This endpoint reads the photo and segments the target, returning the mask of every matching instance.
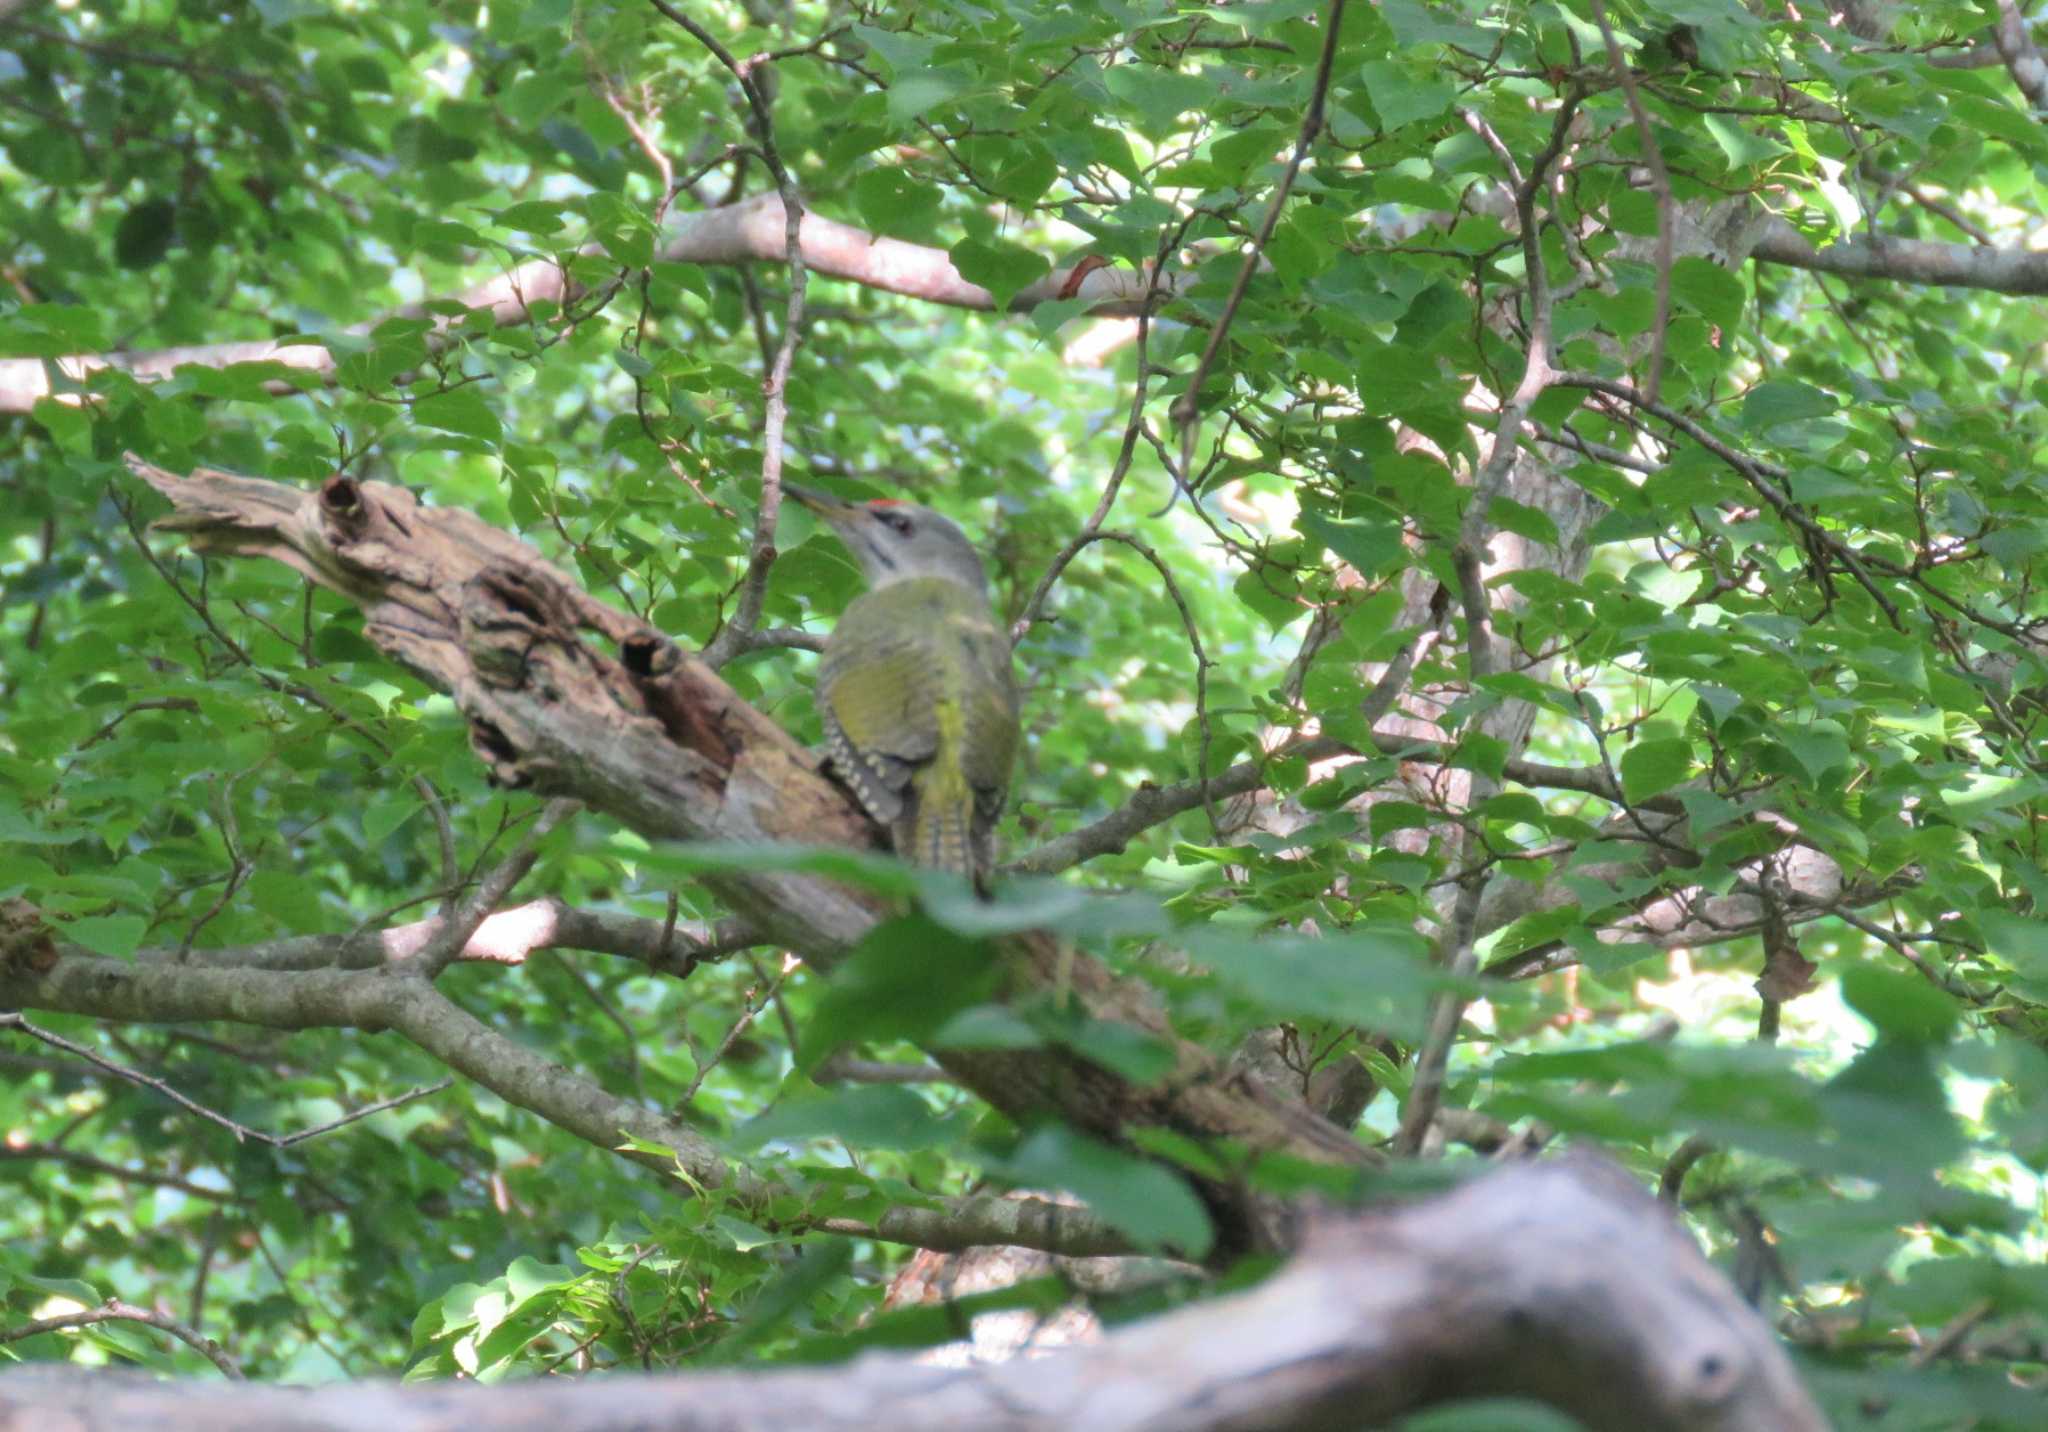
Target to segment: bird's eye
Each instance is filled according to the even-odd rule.
[[[913,533],[913,522],[908,516],[900,512],[883,510],[879,515],[884,523],[899,535],[907,537]]]

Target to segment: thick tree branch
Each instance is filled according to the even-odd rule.
[[[1903,239],[1853,238],[1818,250],[1784,220],[1769,219],[1750,255],[1759,261],[1859,278],[1972,288],[2017,295],[2048,294],[2048,253]],[[71,391],[100,369],[118,369],[147,382],[169,377],[181,365],[218,369],[245,363],[274,364],[303,375],[297,384],[331,381],[337,356],[316,341],[260,339],[128,352],[0,359],[0,412],[29,412],[39,400]],[[944,250],[877,236],[807,211],[800,224],[801,261],[814,274],[943,305],[989,312],[995,306],[990,291],[961,277]],[[767,193],[729,206],[679,217],[658,254],[663,261],[717,266],[785,260],[787,224],[779,196]],[[1175,292],[1172,276],[1084,264],[1061,267],[1015,294],[1008,309],[1017,313],[1058,298],[1086,298],[1095,317],[1132,316]],[[465,308],[488,310],[496,326],[528,323],[535,303],[564,304],[580,292],[556,260],[542,257],[451,297]],[[343,330],[358,338],[392,317],[432,317],[423,305],[409,305]],[[430,350],[444,348],[449,320],[437,316]],[[280,378],[272,388],[288,392],[296,383]]]
[[[895,1207],[872,1224],[829,1218],[818,1223],[821,1230],[850,1236],[876,1238],[950,1253],[983,1246],[1020,1246],[1076,1257],[1111,1256],[1133,1252],[1130,1241],[1083,1208],[1043,1198],[976,1195],[947,1201],[937,1208]]]
[[[1996,0],[1996,11],[1992,32],[1994,45],[2015,84],[2037,113],[2048,111],[2048,65],[2034,41],[2019,7],[2013,0]]]
[[[760,1196],[768,1185],[744,1172],[733,1175],[725,1158],[697,1132],[607,1092],[483,1024],[424,982],[379,971],[320,970],[288,973],[166,964],[143,967],[67,950],[46,972],[14,968],[0,973],[0,1003],[115,1020],[168,1023],[226,1019],[276,1029],[341,1028],[398,1033],[466,1077],[601,1148],[617,1148],[623,1136],[672,1149],[683,1170],[706,1188],[732,1187],[744,1201]],[[667,1171],[671,1162],[656,1155],[639,1155],[639,1161]]]
[[[279,1029],[344,1028],[395,1032],[493,1093],[586,1140],[666,1174],[678,1166],[699,1186],[727,1191],[742,1207],[762,1208],[778,1186],[726,1157],[695,1131],[629,1100],[618,1098],[474,1019],[425,982],[381,971],[223,969],[160,962],[141,967],[68,950],[44,973],[12,967],[0,971],[0,1003],[73,1013],[100,1019],[160,1023],[225,1020]],[[1127,1252],[1129,1243],[1086,1210],[1037,1200],[979,1196],[890,1209],[869,1225],[826,1219],[821,1228],[949,1251],[987,1242],[1013,1243],[1071,1257]],[[167,1187],[180,1181],[71,1157],[81,1167]],[[673,1151],[675,1158],[620,1148],[626,1137]],[[195,1195],[234,1202],[234,1195],[195,1189]],[[18,1157],[70,1157],[58,1150]],[[297,1142],[299,1134],[270,1142]]]
[[[181,365],[221,369],[237,363],[271,363],[305,375],[298,383],[331,381],[337,356],[316,341],[263,339],[110,354],[0,359],[0,412],[28,412],[40,400],[85,382],[95,370],[114,367],[146,382],[168,377]],[[883,238],[807,211],[802,217],[799,236],[802,264],[814,274],[948,306],[989,311],[996,305],[990,291],[961,277],[945,250]],[[657,255],[661,261],[717,266],[785,260],[788,224],[779,195],[764,194],[737,204],[678,217]],[[1020,312],[1055,298],[1084,298],[1097,316],[1129,316],[1143,309],[1150,295],[1171,295],[1174,286],[1168,279],[1099,264],[1061,267],[1013,296],[1008,309]],[[537,258],[451,297],[466,309],[488,311],[494,325],[508,327],[530,322],[536,303],[566,304],[581,292],[554,258]],[[343,330],[362,337],[390,318],[434,317],[429,351],[445,348],[451,321],[417,303]],[[273,386],[288,392],[295,384],[285,381]]]
[[[1964,287],[2020,296],[2048,294],[2048,252],[1966,245],[1923,240],[1857,235],[1817,249],[1786,220],[1771,218],[1750,252],[1754,260],[1846,277],[1933,286]]]
[[[210,1432],[221,1426],[290,1426],[300,1432],[413,1432],[486,1424],[503,1432],[611,1432],[655,1425],[681,1432],[807,1427],[1069,1432],[1078,1425],[1216,1432],[1226,1429],[1379,1426],[1424,1408],[1473,1397],[1520,1396],[1544,1402],[1599,1432],[1824,1432],[1826,1425],[1764,1323],[1737,1296],[1658,1203],[1612,1166],[1584,1159],[1508,1165],[1431,1201],[1330,1219],[1312,1231],[1300,1256],[1262,1285],[1120,1330],[1094,1345],[965,1372],[882,1353],[829,1369],[530,1382],[496,1387],[355,1385],[317,1389],[156,1383],[77,1371],[0,1377],[0,1426],[67,1426],[82,1432]]]

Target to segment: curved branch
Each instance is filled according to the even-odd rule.
[[[1121,808],[1096,821],[1048,841],[1002,866],[1003,873],[1043,875],[1056,873],[1102,854],[1120,853],[1136,835],[1203,805],[1203,782],[1196,780],[1166,786],[1142,785]],[[1267,786],[1272,762],[1297,758],[1311,763],[1359,754],[1352,746],[1330,737],[1312,737],[1290,742],[1257,759],[1242,762],[1209,778],[1206,789],[1214,799],[1229,799]],[[1517,759],[1504,763],[1503,778],[1531,788],[1575,791],[1618,803],[1621,795],[1610,773],[1596,767],[1570,767]],[[1383,731],[1373,732],[1374,748],[1381,754],[1425,764],[1446,764],[1456,756],[1454,747]],[[1674,799],[1660,797],[1639,803],[1640,807],[1669,813],[1683,811]]]
[[[167,1315],[110,1298],[98,1307],[71,1314],[57,1315],[0,1331],[0,1345],[21,1341],[40,1334],[116,1321],[139,1323],[168,1333],[184,1342],[209,1360],[231,1381],[244,1382],[244,1375],[237,1362],[215,1342]],[[5,1398],[0,1396],[0,1408],[5,1406]]]
[[[0,969],[0,1002],[112,1020],[165,1023],[219,1019],[280,1029],[343,1028],[395,1032],[486,1089],[585,1140],[668,1175],[679,1167],[690,1182],[674,1181],[673,1192],[687,1194],[690,1185],[727,1191],[744,1206],[760,1208],[782,1188],[721,1154],[697,1132],[605,1090],[486,1026],[423,981],[393,977],[382,971],[224,969],[163,963],[143,967],[67,950],[48,972]],[[816,1227],[946,1252],[990,1242],[1015,1244],[1065,1256],[1098,1256],[1129,1251],[1128,1241],[1086,1210],[1039,1201],[973,1196],[888,1209],[869,1225],[826,1219]],[[200,1197],[235,1203],[237,1196],[55,1150],[0,1151],[0,1158],[56,1157],[111,1176],[180,1189]],[[269,1142],[290,1143],[333,1127],[325,1125]]]
[[[306,1432],[419,1432],[461,1423],[517,1432],[587,1432],[630,1425],[692,1429],[853,1428],[887,1424],[904,1432],[973,1427],[1018,1432],[1069,1432],[1084,1407],[1086,1424],[1209,1432],[1256,1427],[1384,1425],[1420,1409],[1475,1397],[1520,1396],[1544,1402],[1599,1432],[1822,1432],[1827,1425],[1768,1329],[1653,1198],[1612,1165],[1578,1159],[1507,1165],[1434,1200],[1330,1219],[1311,1231],[1302,1252],[1261,1286],[1140,1323],[1054,1357],[960,1370],[884,1353],[832,1368],[452,1386],[358,1385],[321,1389],[173,1384],[80,1372],[13,1374],[0,1382],[0,1418],[11,1425],[205,1432],[224,1426],[290,1426]]]

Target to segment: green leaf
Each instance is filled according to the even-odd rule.
[[[752,1300],[732,1334],[719,1346],[720,1360],[733,1360],[791,1321],[802,1307],[847,1272],[853,1259],[850,1239],[820,1236],[807,1239],[801,1246],[801,1256],[785,1266]]]
[[[80,917],[60,927],[64,936],[101,955],[116,958],[126,958],[134,954],[148,928],[147,922],[141,916],[123,915]]]
[[[1050,272],[1050,264],[1041,254],[1001,240],[992,243],[968,237],[955,244],[949,252],[952,262],[963,278],[990,290],[997,311],[1005,309],[1018,291]]]
[[[1449,111],[1454,91],[1448,83],[1438,78],[1419,74],[1409,67],[1391,60],[1375,60],[1365,64],[1360,71],[1367,93],[1384,129],[1393,130],[1410,123],[1437,118]]]
[[[501,439],[502,431],[499,421],[480,395],[471,389],[461,389],[419,399],[413,406],[413,417],[426,426],[495,442]]]
[[[1991,952],[2022,973],[2036,979],[2048,979],[2048,921],[1997,909],[1980,909],[1971,916],[1982,932]]]
[[[1374,523],[1335,520],[1308,508],[1302,508],[1296,520],[1301,530],[1351,565],[1364,578],[1376,577],[1404,559],[1403,534],[1398,522]]]
[[[1068,1129],[1056,1126],[1036,1131],[1009,1156],[990,1166],[1021,1186],[1058,1188],[1078,1196],[1098,1218],[1125,1233],[1141,1246],[1199,1260],[1213,1244],[1213,1229],[1200,1201],[1182,1179],[1156,1163],[1122,1152]]]
[[[1443,985],[1443,977],[1428,966],[1426,942],[1407,929],[1353,931],[1318,939],[1298,937],[1249,938],[1213,930],[1188,933],[1189,953],[1215,971],[1216,975],[1277,1018],[1337,1018],[1401,1039],[1419,1038],[1425,1028],[1430,997]]]
[[[1498,495],[1489,505],[1488,516],[1494,525],[1507,532],[1553,547],[1559,546],[1561,539],[1554,520],[1544,511]]]
[[[544,235],[556,233],[564,226],[568,206],[562,203],[547,201],[527,201],[495,212],[492,217],[500,226],[519,232]]]
[[[1205,110],[1215,101],[1216,87],[1205,78],[1181,73],[1142,63],[1128,63],[1110,67],[1103,81],[1110,94],[1136,110],[1147,133],[1162,134],[1170,131],[1183,113],[1192,110]]]
[[[819,1138],[838,1138],[854,1148],[917,1150],[957,1142],[965,1133],[965,1120],[958,1112],[944,1117],[913,1090],[890,1086],[856,1087],[784,1101],[738,1128],[729,1142],[736,1153],[750,1153],[769,1143],[796,1143]]]
[[[1695,765],[1691,742],[1678,739],[1660,739],[1636,742],[1623,752],[1619,764],[1623,795],[1630,803],[1637,803],[1668,790],[1689,778]]]
[[[1817,781],[1830,772],[1849,763],[1850,753],[1846,734],[1836,722],[1821,720],[1803,728],[1797,728],[1779,733],[1779,741],[1795,758],[1811,779]]]
[[[863,222],[876,232],[911,238],[926,238],[936,225],[943,193],[937,186],[896,168],[880,168],[866,171],[857,177],[853,186],[854,204]]]
[[[1737,276],[1721,265],[1700,257],[1688,256],[1677,259],[1672,266],[1671,288],[1674,302],[1689,308],[1725,330],[1732,330],[1741,322],[1748,298],[1748,289]]]
[[[868,933],[837,967],[812,1020],[806,1025],[800,1067],[808,1072],[836,1048],[861,1041],[902,1039],[917,1042],[928,1038],[952,1017],[993,997],[998,968],[985,945],[954,933],[921,914],[886,921]]]
[[[1849,1006],[1876,1026],[1881,1036],[1919,1045],[1937,1045],[1946,1041],[1960,1019],[1960,1011],[1954,999],[1919,976],[1859,963],[1844,969],[1841,980],[1842,994]]]
[[[1833,415],[1839,407],[1833,397],[1805,384],[1787,380],[1771,380],[1759,384],[1745,396],[1741,411],[1743,426],[1753,432],[1764,432],[1782,424]]]
[[[1787,153],[1783,146],[1744,126],[1736,117],[1712,113],[1701,115],[1701,122],[1726,156],[1732,169],[1744,169],[1763,164]]]
[[[178,214],[177,206],[169,199],[155,198],[143,201],[130,208],[117,226],[114,245],[116,262],[125,269],[144,269],[155,265],[167,255],[175,239]]]

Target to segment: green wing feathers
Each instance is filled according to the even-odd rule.
[[[1017,710],[1008,642],[977,595],[946,579],[901,581],[864,595],[848,608],[828,644],[818,675],[819,704],[834,766],[873,818],[890,830],[896,849],[907,861],[981,878],[993,861],[992,832],[1005,800],[1017,739]]]

